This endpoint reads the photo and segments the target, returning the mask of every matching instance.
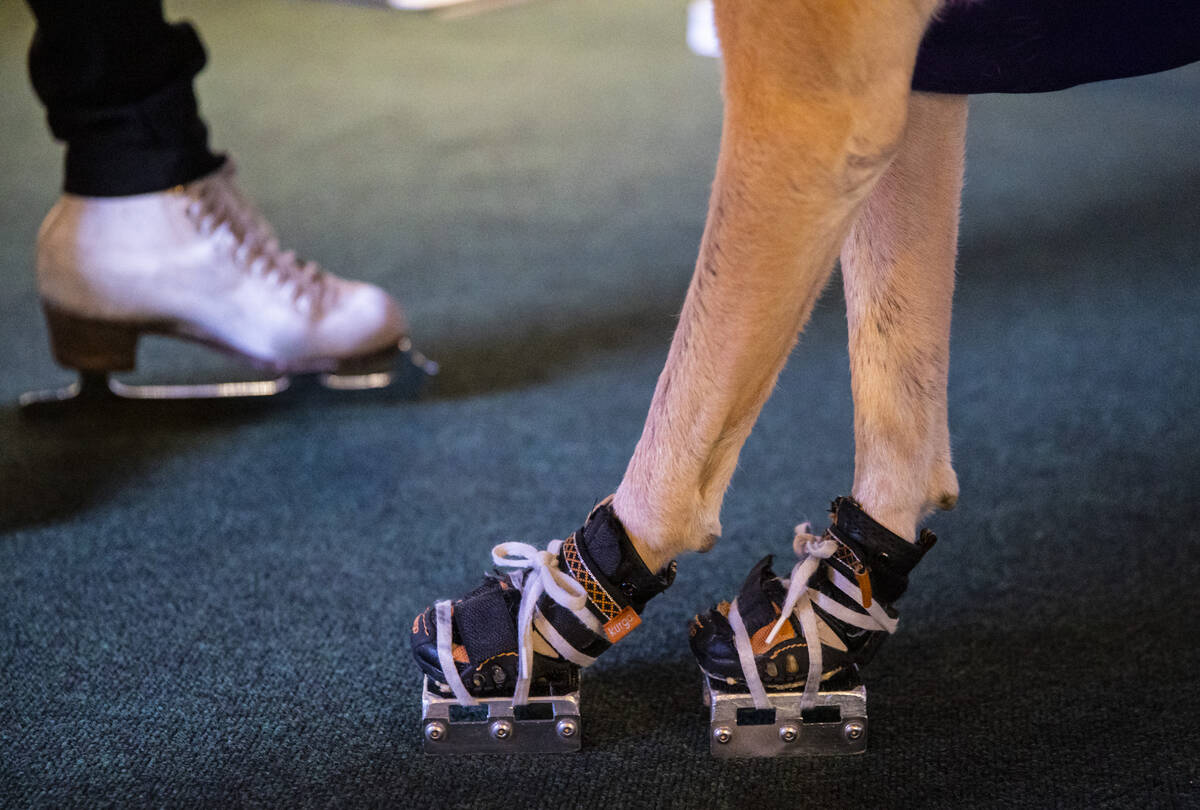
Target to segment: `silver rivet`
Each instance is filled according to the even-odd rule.
[[[472,684],[476,689],[481,689],[487,685],[486,677],[481,672],[477,672],[472,675]]]
[[[513,727],[512,722],[505,720],[496,720],[490,726],[490,733],[493,738],[499,740],[504,740],[512,736]]]
[[[502,668],[498,665],[492,666],[492,680],[498,685],[503,684],[506,680],[506,674]]]
[[[779,735],[782,741],[786,743],[794,742],[799,737],[799,732],[797,726],[792,724],[787,724],[780,727],[779,731]]]
[[[728,744],[732,738],[734,732],[728,727],[723,726],[716,728],[713,732],[713,737],[719,744]]]
[[[865,725],[859,721],[849,721],[843,725],[843,734],[847,740],[853,742],[862,738],[866,730]]]
[[[559,736],[565,738],[569,738],[574,736],[578,729],[577,723],[573,720],[569,719],[560,719],[556,725],[556,730]]]
[[[437,742],[443,739],[446,735],[447,730],[445,724],[440,721],[432,721],[425,726],[424,734],[427,739],[432,742]]]

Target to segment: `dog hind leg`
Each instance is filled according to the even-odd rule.
[[[825,282],[858,209],[887,168],[904,135],[913,66],[918,43],[936,4],[933,0],[729,0],[717,3],[716,18],[725,58],[723,135],[701,250],[664,370],[659,379],[644,430],[612,505],[650,569],[682,551],[705,549],[720,533],[719,510],[739,452]]]
[[[966,125],[967,97],[916,93],[911,97],[907,130],[899,152],[860,211],[843,246],[841,258],[849,327],[856,451],[853,494],[871,516],[898,535],[913,541],[919,519],[934,508],[952,508],[958,496],[957,480],[951,464],[946,405],[950,323]]]

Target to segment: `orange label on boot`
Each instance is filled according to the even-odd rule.
[[[640,617],[631,606],[627,606],[603,626],[608,641],[614,644],[623,638],[641,623]]]
[[[872,591],[871,582],[868,574],[864,571],[856,574],[857,583],[862,595],[862,603],[864,608],[869,608],[872,603]]]

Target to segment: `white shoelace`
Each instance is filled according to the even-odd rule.
[[[303,312],[309,312],[315,303],[322,301],[329,288],[325,283],[326,276],[317,262],[300,260],[293,250],[284,251],[269,224],[246,199],[242,197],[233,184],[231,167],[188,187],[193,196],[187,208],[188,215],[194,219],[204,235],[220,234],[234,242],[233,258],[238,265],[252,274],[276,282]]]
[[[840,620],[862,629],[894,633],[899,620],[890,617],[878,602],[872,601],[866,616],[847,607],[807,584],[823,560],[832,556],[838,548],[837,541],[811,535],[809,523],[796,526],[793,549],[800,558],[792,570],[780,616],[766,638],[767,644],[771,644],[793,614],[799,619],[807,651],[809,664],[800,708],[807,709],[815,705],[823,667],[822,644],[814,604]],[[745,681],[758,709],[770,708],[770,701],[758,675],[751,642],[734,600],[731,606],[729,618]],[[863,596],[859,586],[831,567],[826,569],[830,582],[859,605],[863,604]]]
[[[543,592],[558,604],[574,613],[585,610],[588,598],[585,587],[558,566],[558,553],[564,541],[552,540],[544,551],[520,542],[501,543],[492,549],[493,562],[500,567],[528,569],[522,581],[522,593],[518,617],[518,677],[514,691],[513,706],[527,703],[532,671],[533,645],[533,622],[538,600]]]
[[[558,567],[558,554],[563,541],[553,539],[544,551],[522,542],[507,542],[495,546],[492,551],[493,563],[499,567],[524,569],[524,577],[510,577],[510,581],[522,591],[517,621],[518,641],[518,674],[512,702],[514,706],[527,704],[532,676],[534,622],[538,600],[543,593],[591,626],[596,621],[586,613],[588,597],[583,585]],[[452,656],[451,602],[436,602],[439,663],[450,687],[461,705],[474,705],[478,702],[469,693],[462,681]]]
[[[442,600],[435,603],[435,609],[437,640],[437,650],[440,667],[448,685],[461,705],[478,705],[478,701],[470,694],[458,673],[452,652],[452,603],[448,600]]]

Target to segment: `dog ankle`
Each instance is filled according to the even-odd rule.
[[[875,521],[896,535],[911,543],[915,543],[917,536],[917,524],[922,514],[922,509],[902,506],[877,493],[865,488],[861,492],[856,488],[852,497],[861,505],[863,510]]]
[[[670,519],[664,516],[661,510],[649,506],[639,499],[618,488],[612,503],[614,513],[623,525],[630,540],[649,569],[656,570],[682,553],[690,551],[705,552],[711,549],[719,537],[721,529],[718,521],[710,521],[706,524],[697,519],[697,512],[693,510],[673,510],[685,516],[680,519]]]
[[[928,503],[927,507],[929,511],[937,510],[948,511],[954,509],[957,504],[959,496],[959,486],[957,476],[949,461],[945,460],[935,466],[935,470],[931,480]]]

